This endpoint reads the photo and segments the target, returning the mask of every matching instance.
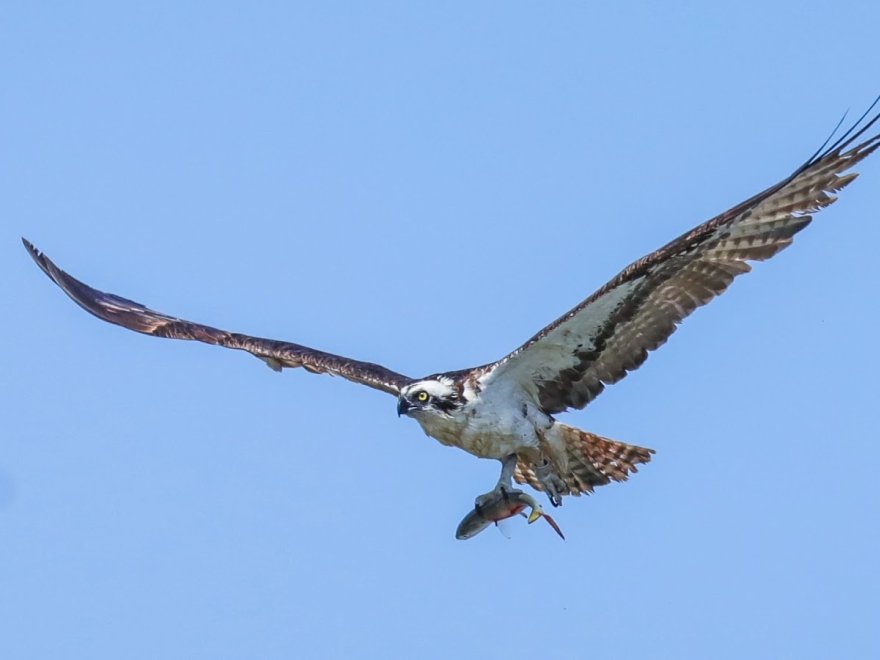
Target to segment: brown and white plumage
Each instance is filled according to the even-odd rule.
[[[876,115],[864,126],[811,158],[786,179],[697,227],[631,265],[573,309],[549,325],[508,356],[485,368],[493,372],[491,378],[513,378],[531,393],[547,413],[552,414],[571,408],[583,408],[605,388],[640,366],[651,351],[663,344],[687,315],[725,291],[735,277],[752,269],[748,262],[766,260],[791,244],[793,236],[811,222],[811,214],[833,203],[837,192],[857,178],[855,173],[843,174],[880,147],[880,135],[876,135],[855,146],[850,146],[879,119]]]
[[[835,194],[857,177],[848,171],[880,146],[880,134],[856,143],[880,118],[879,114],[864,122],[868,112],[840,140],[818,152],[787,178],[688,232],[624,269],[604,286],[501,360],[471,369],[442,373],[416,380],[371,363],[349,359],[296,344],[233,333],[159,313],[130,300],[95,290],[65,273],[26,240],[24,245],[41,269],[83,308],[101,319],[149,335],[199,341],[250,352],[273,368],[302,367],[310,372],[333,374],[398,396],[398,412],[415,418],[429,436],[478,456],[501,459],[504,466],[498,488],[507,487],[511,478],[546,491],[555,505],[564,494],[590,493],[595,486],[624,479],[651,458],[652,450],[611,440],[558,423],[552,416],[571,408],[583,408],[610,385],[641,365],[651,351],[663,344],[686,316],[726,290],[735,277],[752,269],[749,262],[768,259],[792,243],[793,236],[811,222],[811,214],[836,201]]]
[[[142,333],[158,337],[191,340],[249,352],[262,360],[274,370],[301,367],[312,373],[334,375],[395,395],[412,380],[377,364],[359,361],[309,348],[298,344],[231,332],[169,316],[150,309],[139,303],[92,288],[71,276],[59,268],[47,257],[26,240],[22,239],[26,248],[34,260],[47,276],[84,309],[102,320]]]

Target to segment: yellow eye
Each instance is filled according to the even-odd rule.
[[[418,401],[423,403],[428,401],[429,397],[428,393],[424,391],[420,391],[417,395],[417,399]]]

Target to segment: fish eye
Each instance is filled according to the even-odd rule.
[[[423,403],[428,401],[429,397],[428,393],[425,391],[421,391],[417,393],[416,397],[418,401]]]

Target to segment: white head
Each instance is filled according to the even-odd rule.
[[[459,390],[452,379],[442,376],[437,376],[412,383],[403,388],[400,393],[398,401],[398,415],[405,414],[412,417],[431,414],[449,417],[465,403]]]

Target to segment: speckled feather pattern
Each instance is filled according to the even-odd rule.
[[[811,222],[811,214],[835,202],[834,194],[853,181],[857,174],[843,174],[880,147],[880,134],[850,148],[846,148],[877,121],[879,114],[857,131],[851,130],[839,143],[812,158],[789,177],[739,205],[706,222],[632,264],[579,305],[549,325],[508,356],[484,369],[494,370],[498,378],[517,378],[526,388],[533,387],[541,407],[551,415],[571,408],[582,408],[602,392],[605,386],[616,382],[641,365],[651,351],[663,344],[685,317],[726,290],[736,276],[751,270],[748,262],[768,259],[792,243],[793,236]]]
[[[594,487],[607,484],[612,481],[621,482],[627,480],[629,475],[638,472],[637,465],[649,462],[654,451],[650,449],[620,442],[556,422],[556,427],[561,431],[567,451],[568,471],[560,474],[569,489],[564,495],[577,495],[593,493]],[[524,460],[519,460],[514,475],[516,483],[527,484],[540,491],[545,489],[536,476],[532,465]]]

